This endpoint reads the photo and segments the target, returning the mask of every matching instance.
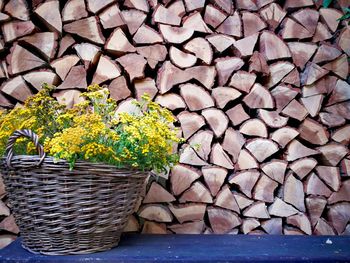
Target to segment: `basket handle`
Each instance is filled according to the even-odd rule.
[[[16,130],[9,138],[7,144],[5,153],[6,163],[8,167],[11,167],[11,161],[13,157],[14,153],[13,147],[16,142],[17,139],[21,137],[26,137],[32,140],[39,154],[40,159],[36,166],[40,166],[44,159],[46,155],[43,147],[39,142],[39,138],[37,134],[36,135],[33,131],[26,129],[22,129],[24,130]]]

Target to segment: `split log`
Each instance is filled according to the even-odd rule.
[[[257,218],[262,219],[266,219],[270,218],[269,212],[267,210],[266,204],[263,202],[260,201],[256,202],[251,205],[243,211],[243,215],[249,217]]]
[[[131,96],[131,92],[128,87],[127,83],[124,76],[120,76],[113,80],[112,81],[109,85],[108,88],[110,92],[110,97],[118,101],[125,99]]]
[[[229,83],[229,86],[231,86],[237,89],[246,93],[248,93],[251,91],[250,90],[255,82],[257,76],[253,73],[250,73],[243,71],[240,70],[233,74]]]
[[[138,47],[136,48],[138,53],[143,56],[144,56],[148,63],[151,68],[154,69],[158,63],[165,60],[167,54],[167,50],[165,46],[159,44],[155,44],[155,45],[146,46]]]
[[[245,146],[250,152],[258,161],[258,162],[262,162],[269,157],[274,154],[279,150],[278,145],[271,140],[267,139],[259,138],[249,141]]]
[[[289,18],[285,18],[282,23],[282,27],[281,34],[282,38],[286,40],[293,39],[303,39],[311,37],[312,35],[304,26]]]
[[[342,102],[350,99],[350,91],[349,93],[350,86],[347,82],[339,79],[336,83],[336,85],[333,91],[332,92],[327,104],[327,106],[330,105],[332,105],[336,103]]]
[[[289,167],[301,180],[313,170],[317,164],[317,162],[315,159],[311,158],[301,158],[301,159],[294,161]]]
[[[320,179],[324,181],[332,190],[336,192],[339,191],[341,182],[339,169],[337,167],[327,166],[317,166],[316,168],[316,172]]]
[[[304,181],[304,186],[306,194],[317,195],[324,196],[328,198],[332,193],[332,192],[319,178],[316,174],[312,172],[305,182]]]
[[[234,43],[233,44],[236,49],[235,52],[236,55],[243,58],[251,56],[253,54],[254,50],[259,34],[257,33],[254,34],[249,36],[241,39],[237,41]]]
[[[323,20],[331,31],[334,32],[335,32],[338,27],[339,23],[339,19],[343,14],[339,11],[335,9],[331,8],[321,8],[319,11],[321,18],[321,20]]]
[[[323,124],[331,128],[340,126],[344,125],[346,121],[343,117],[336,114],[326,112],[323,112],[319,113],[320,120],[322,123]]]
[[[172,195],[160,185],[154,182],[153,182],[150,187],[144,199],[143,198],[143,203],[168,203],[172,202],[176,200],[173,195]]]
[[[71,108],[75,105],[84,101],[84,100],[81,96],[81,92],[77,90],[69,89],[71,90],[62,90],[53,94],[53,97],[55,97],[59,103],[66,105],[67,108]]]
[[[271,161],[263,164],[261,167],[262,171],[268,176],[272,179],[281,184],[283,184],[286,170],[288,164],[287,162],[282,160],[275,159]]]
[[[258,137],[267,138],[268,134],[267,128],[265,124],[259,119],[250,119],[246,121],[240,126],[240,127],[239,131],[243,134],[250,136]]]
[[[158,204],[148,204],[150,205],[146,205],[142,206],[138,212],[138,215],[143,218],[149,220],[159,222],[172,222],[173,217],[169,209],[165,206]]]
[[[9,216],[10,214],[10,210],[3,201],[0,201],[0,215],[3,216]]]
[[[17,236],[16,235],[8,234],[2,234],[0,238],[0,249],[4,248],[17,239]]]
[[[286,179],[283,188],[283,199],[285,202],[290,204],[297,208],[300,211],[304,212],[306,211],[304,197],[304,192],[303,185],[302,181],[299,180],[294,177],[292,173],[291,173],[286,176]]]
[[[253,169],[258,168],[258,164],[256,160],[247,150],[243,149],[240,153],[237,161],[235,167],[236,170],[240,170]]]
[[[312,61],[315,63],[320,64],[318,63],[328,62],[333,60],[337,58],[341,55],[341,51],[338,49],[328,44],[322,44],[318,49]]]
[[[69,22],[81,19],[87,17],[88,15],[85,4],[84,0],[69,0],[64,6],[63,10],[62,11],[62,20],[65,24],[65,22]]]
[[[260,176],[260,174],[257,170],[253,169],[252,170],[244,171],[233,174],[229,177],[229,183],[232,184],[238,185],[240,191],[246,195],[247,197],[252,198],[252,190],[258,180]]]
[[[168,25],[164,25],[160,24],[159,27],[161,33],[164,38],[168,43],[179,44],[180,44],[190,39],[192,36],[194,32],[195,31],[191,28],[181,27],[173,27]]]
[[[34,12],[38,17],[50,31],[57,32],[60,34],[62,33],[62,21],[60,11],[60,2],[56,0],[52,0],[52,1],[45,2],[36,8]],[[67,32],[69,31],[65,29]]]
[[[196,10],[200,10],[204,8],[205,4],[205,0],[185,0],[186,11],[189,12]]]
[[[238,12],[237,11],[232,15],[227,17],[224,21],[216,30],[217,32],[236,37],[240,38],[241,36],[242,38],[242,24],[241,19]]]
[[[329,134],[327,131],[327,129],[317,122],[309,118],[308,118],[303,121],[299,127],[299,129],[300,137],[305,140],[313,144],[319,145],[323,145],[327,143],[329,140]]]
[[[79,57],[75,55],[68,55],[54,61],[51,63],[51,67],[55,69],[55,71],[59,77],[63,80],[65,79],[68,73],[74,65],[75,66],[79,61]]]
[[[88,10],[95,14],[97,13],[108,5],[112,3],[114,1],[112,0],[106,0],[96,1],[98,2],[91,0],[87,0],[87,4]]]
[[[315,33],[312,39],[312,42],[319,42],[327,40],[331,38],[332,36],[331,32],[328,30],[327,26],[320,22],[318,22]]]
[[[288,217],[297,214],[299,211],[292,206],[286,203],[282,200],[280,198],[276,198],[274,202],[268,209],[269,214],[274,216],[281,217]]]
[[[266,28],[267,27],[266,23],[262,20],[258,14],[250,12],[242,12],[242,16],[243,28],[244,36],[247,37],[256,33]]]
[[[211,151],[211,147],[212,141],[214,136],[212,131],[206,130],[201,130],[194,135],[190,138],[189,143],[199,156],[201,158],[206,161],[208,160],[208,157]]]
[[[84,43],[80,44],[74,45],[74,49],[75,49],[77,54],[83,62],[84,64],[85,69],[89,68],[91,65],[95,65],[98,62],[100,54],[100,48],[96,46],[89,43]]]
[[[318,150],[314,150],[307,147],[300,143],[298,140],[294,139],[287,147],[286,156],[287,161],[293,161],[301,158],[319,154],[321,152]]]
[[[135,47],[131,44],[124,33],[121,28],[116,28],[110,36],[108,40],[106,41],[105,48],[106,51],[109,52],[114,55],[120,55],[131,52],[136,52],[136,51]]]
[[[67,34],[60,40],[59,49],[57,55],[57,57],[62,57],[62,56],[69,48],[75,44],[75,41],[71,35]]]
[[[262,222],[261,221],[261,226],[268,234],[273,235],[281,235],[282,233],[282,219],[280,218],[273,218],[266,220]]]
[[[190,222],[181,224],[177,224],[169,226],[168,228],[176,234],[199,234],[203,233],[205,227],[204,222],[205,221],[196,221],[194,222]]]
[[[287,0],[284,5],[284,8],[288,10],[291,10],[297,8],[301,8],[305,7],[312,6],[315,4],[314,1],[310,0]]]
[[[104,29],[115,28],[120,26],[124,26],[125,24],[124,18],[117,4],[114,4],[105,9],[99,14],[99,18],[102,26]]]
[[[32,93],[28,86],[26,84],[21,75],[7,81],[3,83],[0,89],[2,92],[21,102],[24,102],[28,97],[32,95]]]
[[[210,90],[213,87],[216,75],[216,71],[214,66],[195,66],[197,67],[192,67],[185,70],[188,79],[195,79],[200,82],[203,86]]]
[[[154,9],[153,14],[153,20],[158,23],[161,23],[171,25],[179,26],[181,23],[181,17],[174,13],[173,12],[162,5],[159,5]]]
[[[181,125],[181,129],[183,133],[183,138],[187,139],[196,132],[203,126],[205,125],[205,121],[203,116],[199,115],[196,113],[192,113],[184,111],[180,113],[177,117],[178,118]]]
[[[126,0],[124,4],[126,6],[130,8],[135,8],[144,12],[149,12],[149,5],[147,1],[148,0]]]
[[[185,204],[175,205],[169,204],[169,208],[176,218],[181,224],[185,222],[192,221],[199,221],[203,220],[206,209],[206,205],[204,204],[188,203],[190,204]]]
[[[183,164],[187,164],[197,166],[203,166],[208,165],[208,163],[201,159],[196,153],[192,146],[186,144],[182,146],[179,162]]]
[[[295,226],[305,233],[305,234],[310,235],[312,234],[312,231],[310,222],[308,218],[305,214],[301,213],[294,215],[287,217],[287,221],[286,222],[291,225]]]
[[[276,106],[276,110],[280,112],[281,111],[297,96],[298,93],[299,92],[289,87],[283,85],[279,85],[272,89],[271,94],[273,97],[275,101]]]
[[[159,95],[155,98],[155,102],[159,103],[162,107],[168,108],[169,110],[184,109],[186,108],[186,105],[182,97],[177,94],[173,93],[168,93],[163,95]]]
[[[337,114],[337,115],[342,117],[346,119],[350,119],[350,102],[348,101],[346,101],[346,102],[334,104],[334,105],[327,107],[324,108],[326,112]]]
[[[201,183],[197,181],[187,190],[183,193],[179,200],[180,203],[190,202],[209,203],[213,203],[213,200],[211,195],[208,189]]]
[[[226,129],[224,139],[222,144],[222,148],[228,153],[232,156],[232,159],[235,164],[237,161],[241,150],[246,141],[242,134],[238,131],[234,130],[233,128],[229,127],[230,128]]]
[[[184,49],[195,54],[196,57],[200,59],[205,63],[209,65],[211,64],[213,57],[213,52],[207,40],[203,38],[198,37],[192,39],[184,45]]]
[[[169,2],[169,4],[167,8],[173,13],[181,17],[186,13],[185,6],[182,0],[176,0],[174,1]]]
[[[232,74],[235,71],[239,70],[244,64],[243,60],[239,58],[233,57],[226,57],[222,58],[219,58],[215,60],[215,65],[218,75],[219,82],[218,82],[220,86],[225,85]]]
[[[311,43],[295,42],[290,42],[289,41],[288,46],[291,52],[294,64],[301,69],[303,69],[306,64],[317,50],[317,45]]]
[[[128,219],[127,224],[123,230],[123,232],[135,232],[139,231],[140,225],[139,227],[139,223],[138,221],[134,215],[130,215]]]
[[[96,18],[94,17],[90,17],[75,21],[65,25],[63,27],[65,31],[79,36],[83,38],[96,44],[103,44],[105,43],[105,39],[101,32],[101,30],[98,22]]]
[[[4,230],[17,235],[19,234],[19,229],[16,223],[13,215],[11,215],[6,217],[1,221],[0,226],[0,230]]]
[[[294,68],[290,73],[281,80],[282,83],[289,84],[293,85],[297,87],[300,87],[300,80],[299,73],[297,69],[298,68]]]
[[[23,79],[32,87],[39,91],[40,89],[41,91],[42,84],[45,83],[56,86],[59,82],[59,80],[58,76],[54,73],[50,71],[33,71],[24,75],[23,74]]]
[[[213,108],[209,108],[211,109],[206,109],[202,111],[202,114],[213,131],[215,136],[219,138],[220,137],[224,134],[228,126],[228,122],[229,122],[228,118],[221,110]]]
[[[188,83],[189,84],[186,84],[180,85],[180,93],[184,100],[185,100],[186,104],[191,111],[196,111],[212,107],[214,106],[214,101],[213,99],[207,91],[203,88],[197,85]]]
[[[117,60],[128,74],[130,79],[130,81],[132,81],[137,78],[143,78],[144,76],[144,72],[147,62],[141,55],[135,54],[131,53],[133,54],[128,54],[121,57],[117,59]]]
[[[296,129],[289,127],[284,127],[277,130],[270,135],[271,139],[276,142],[283,148],[296,137],[300,134],[299,133]]]
[[[312,227],[314,227],[321,216],[324,210],[327,203],[326,199],[324,197],[314,196],[310,196],[306,198],[306,206]]]
[[[309,113],[311,117],[316,117],[321,109],[324,96],[322,95],[315,95],[313,96],[308,97],[304,98],[301,98],[301,101]]]
[[[202,167],[202,172],[205,182],[209,189],[212,195],[212,196],[216,196],[220,189],[223,184],[228,172],[225,168],[212,166],[207,166],[209,167]]]
[[[210,4],[207,4],[205,8],[204,19],[205,23],[213,28],[217,28],[227,17],[227,15],[219,9],[214,6]]]
[[[46,32],[42,33],[38,33],[28,36],[24,37],[19,40],[20,42],[24,41],[23,42],[28,45],[32,48],[48,61],[48,60],[52,59],[55,54],[57,46],[57,36],[55,33],[49,32]]]
[[[344,202],[349,202],[350,200],[350,181],[348,180],[343,182],[338,192],[335,192],[329,197],[328,202],[329,204],[333,204],[339,202],[346,201]]]
[[[321,154],[321,159],[324,165],[337,166],[340,161],[349,153],[348,149],[344,146],[340,144],[334,143],[330,143],[323,146],[317,148],[318,152],[319,150]]]
[[[186,68],[191,67],[195,64],[197,60],[196,56],[192,55],[193,54],[186,53],[180,50],[173,46],[171,46],[169,51],[169,55],[171,60],[173,64],[181,68]]]
[[[223,109],[228,103],[237,99],[241,96],[241,93],[235,89],[228,87],[217,87],[212,90],[212,94],[211,94],[214,99],[216,104],[219,108]]]
[[[25,72],[31,70],[44,66],[46,62],[32,53],[17,44],[16,43],[12,49],[11,47],[11,53],[7,58],[8,62],[10,65],[8,69],[9,74],[12,75]],[[21,58],[20,60],[17,58]]]
[[[270,29],[275,30],[279,25],[287,13],[276,3],[271,3],[271,4],[263,8],[259,11],[260,15],[266,22],[269,26]]]
[[[258,200],[270,203],[271,202],[273,202],[274,198],[274,192],[278,185],[278,183],[274,181],[267,176],[263,174],[262,174],[256,184],[253,191],[253,199]]]
[[[29,9],[26,1],[22,0],[11,0],[5,5],[4,10],[4,12],[8,13],[11,17],[21,20],[25,21],[29,20]]]
[[[278,84],[280,81],[290,73],[292,72],[295,67],[295,65],[289,62],[281,61],[279,62],[277,62],[269,66],[269,69],[270,75],[266,84],[267,88],[271,88]]]
[[[341,161],[340,166],[341,176],[350,176],[350,159],[347,159],[345,158]]]
[[[320,218],[315,226],[313,233],[315,235],[335,235],[335,231],[333,229],[328,223],[325,219],[321,218]]]
[[[331,71],[336,75],[341,78],[346,80],[349,74],[349,67],[347,57],[348,59],[347,55],[344,54],[335,60],[330,62],[323,66],[324,69]]]
[[[178,195],[185,191],[187,189],[188,189],[191,184],[201,176],[199,170],[196,169],[185,165],[180,164],[176,164],[171,170],[170,177],[170,181],[172,193],[176,195]]]
[[[121,71],[118,65],[108,57],[102,55],[99,60],[96,71],[95,72],[93,76],[92,83],[99,84],[100,84],[108,80],[110,80],[120,76],[121,75]]]
[[[235,213],[224,209],[212,207],[208,207],[207,209],[208,213],[209,221],[214,233],[219,234],[223,234],[228,232],[234,228],[240,225],[241,225],[242,221],[239,216]]]
[[[130,10],[125,10],[121,11],[121,16],[123,20],[127,26],[128,30],[131,35],[134,35],[138,30],[144,23],[147,16],[144,12],[134,9],[128,9]],[[144,33],[147,38],[146,32],[147,34],[147,31],[152,35],[154,39],[159,38],[154,35],[155,31],[153,31],[148,27],[143,27],[139,33],[140,38]],[[142,38],[139,39],[142,40]]]
[[[35,25],[30,21],[11,21],[3,24],[1,28],[5,42],[10,42],[20,37],[31,34],[35,29]]]
[[[233,12],[233,5],[232,1],[226,0],[215,0],[214,2],[216,6],[217,6],[223,11],[228,14],[232,14]]]
[[[229,169],[233,169],[234,167],[232,162],[229,157],[223,149],[221,145],[219,143],[215,143],[212,147],[212,149],[210,155],[210,163],[223,167]]]
[[[234,192],[234,196],[238,205],[241,210],[242,210],[249,206],[253,203],[254,203],[254,201],[246,197],[242,194]]]
[[[270,109],[274,107],[274,101],[272,96],[268,89],[257,83],[255,83],[248,95],[244,97],[243,101],[248,107],[252,109],[259,108]]]
[[[294,99],[282,110],[282,114],[283,114],[299,121],[303,121],[306,117],[308,114],[308,112],[304,106],[295,99]]]
[[[145,234],[167,234],[166,227],[167,226],[163,223],[158,223],[150,221],[145,221],[143,225],[142,232],[140,233]]]
[[[248,234],[249,233],[253,230],[260,226],[260,222],[258,220],[251,218],[247,218],[249,219],[244,219],[241,226],[241,230],[244,234]]]
[[[279,114],[277,111],[271,111],[260,109],[259,108],[258,113],[259,118],[263,120],[266,125],[272,128],[280,128],[287,125],[287,123],[289,119],[288,117],[284,117],[280,115]]]
[[[226,209],[231,210],[238,213],[240,212],[240,210],[233,194],[227,185],[224,185],[220,191],[220,192],[217,193],[214,203],[215,206],[221,207]]]
[[[287,45],[277,36],[271,32],[267,31],[263,31],[261,35],[260,36],[260,40],[259,45],[260,51],[265,57],[267,61],[269,61],[279,59],[287,58],[291,57],[291,54]]]
[[[261,73],[261,75],[266,76],[270,75],[269,74],[269,68],[266,61],[265,57],[260,53],[256,51],[255,51],[249,61],[249,72],[256,73]]]
[[[211,29],[209,28],[203,20],[202,16],[201,16],[200,12],[196,11],[195,11],[183,19],[183,28],[187,28],[191,29],[196,32],[207,33],[213,33]]]
[[[13,108],[14,105],[1,93],[0,94],[0,109],[3,110],[3,108]],[[1,190],[0,192],[0,198],[1,196]]]
[[[86,78],[86,71],[85,71],[83,66],[73,66],[67,75],[65,79],[57,88],[58,89],[70,89],[75,88],[86,89],[87,85]]]
[[[345,145],[348,145],[350,142],[350,125],[346,125],[341,128],[337,129],[332,135],[332,139],[335,141]]]
[[[311,62],[308,62],[304,70],[301,74],[301,84],[304,85],[310,85],[320,79],[328,73],[328,70],[322,68],[316,64]]]
[[[223,34],[213,34],[211,35],[206,37],[206,38],[215,49],[217,51],[221,53],[228,49],[235,41],[235,40],[233,37],[227,36]]]
[[[239,104],[225,112],[227,113],[226,114],[229,118],[231,122],[234,126],[236,126],[249,119],[250,117],[245,111],[241,104]]]
[[[331,206],[327,214],[328,220],[337,232],[338,234],[342,234],[346,227],[350,219],[350,204],[348,203],[341,203]]]
[[[340,48],[349,56],[350,56],[350,40],[349,42],[350,36],[350,30],[346,28],[344,28],[341,32],[338,38],[338,41],[337,41]]]
[[[133,40],[136,44],[150,44],[163,43],[163,39],[161,35],[156,31],[152,28],[148,26],[144,25],[143,25],[141,26],[140,26],[134,35]],[[160,25],[160,29],[162,26],[164,25]],[[162,32],[163,36],[165,35]]]

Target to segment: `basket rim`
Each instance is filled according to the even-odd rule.
[[[96,169],[96,171],[101,170],[110,170],[119,174],[115,176],[119,176],[128,177],[132,175],[136,177],[143,177],[149,174],[152,170],[145,170],[145,171],[133,168],[120,167],[120,168],[113,165],[99,162],[92,162],[81,160],[76,161],[73,170],[69,171],[69,164],[67,160],[63,159],[58,159],[51,156],[45,156],[44,160],[40,166],[30,167],[35,169],[40,169],[41,166],[52,165],[60,166],[61,168],[74,173],[78,171],[86,170],[86,165],[90,168]],[[29,167],[21,165],[20,162],[24,161],[29,162],[33,162],[35,165],[41,157],[38,155],[17,155],[12,158],[11,164],[13,166],[9,168],[6,164],[6,157],[1,157],[1,161],[3,168],[10,170],[24,169],[28,169]],[[113,176],[110,173],[109,176]]]

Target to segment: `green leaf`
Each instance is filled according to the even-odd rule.
[[[325,8],[329,7],[329,6],[332,2],[334,0],[323,0],[323,7]]]
[[[339,21],[340,21],[350,18],[350,13],[347,13],[341,17],[336,20]]]

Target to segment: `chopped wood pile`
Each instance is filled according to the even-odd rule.
[[[91,83],[106,85],[123,110],[130,108],[130,98],[140,98],[146,91],[154,100],[173,111],[186,142],[180,146],[180,164],[158,177],[151,176],[126,230],[147,233],[193,233],[339,235],[350,233],[350,157],[349,153],[350,131],[350,91],[349,78],[350,28],[345,21],[338,21],[349,2],[345,0],[334,1],[328,9],[321,6],[322,1],[224,0],[90,0],[46,1],[0,0],[0,108],[11,108],[19,105],[30,95],[38,91],[42,82],[57,85],[56,98],[70,106],[79,101],[79,94]],[[0,228],[2,232],[0,246],[11,241],[18,232],[8,206],[4,186],[0,180]]]

